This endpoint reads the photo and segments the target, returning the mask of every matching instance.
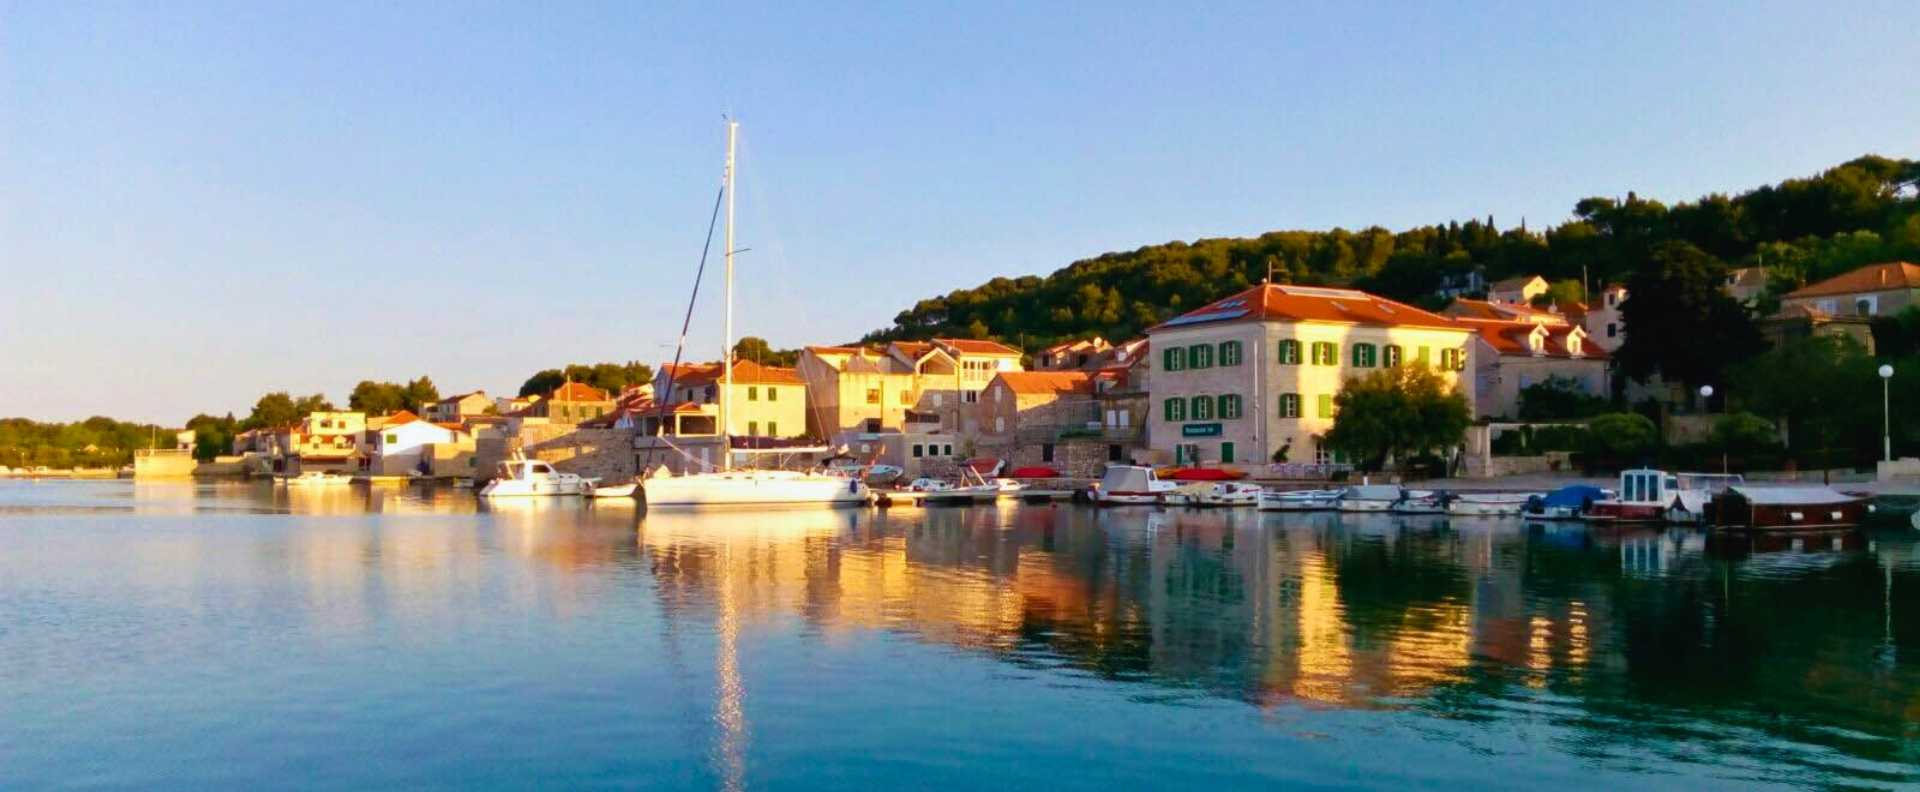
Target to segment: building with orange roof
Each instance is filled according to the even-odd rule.
[[[909,413],[919,417],[936,416],[940,426],[948,431],[965,434],[978,430],[974,407],[982,390],[1001,372],[1024,370],[1020,351],[994,341],[938,338],[927,341],[896,341],[881,345],[857,346],[814,346],[803,349],[796,369],[808,389],[810,406],[808,420],[817,436],[832,439],[848,434],[873,434],[904,429]]]
[[[1517,419],[1523,390],[1536,385],[1556,381],[1572,391],[1598,397],[1607,396],[1610,357],[1606,349],[1589,342],[1587,330],[1577,325],[1526,320],[1494,320],[1461,317],[1456,321],[1474,331],[1474,354],[1470,355],[1473,373],[1473,407],[1476,417]]]
[[[519,411],[522,416],[545,418],[551,423],[564,424],[575,424],[610,413],[615,405],[613,397],[605,390],[578,382],[568,382]]]
[[[471,416],[483,415],[494,409],[494,403],[484,390],[477,390],[468,393],[452,395],[424,406],[423,410],[425,419],[430,421],[459,423]]]
[[[1334,423],[1334,398],[1346,380],[1383,368],[1417,364],[1432,366],[1472,404],[1474,381],[1466,375],[1475,332],[1453,319],[1357,290],[1262,284],[1165,321],[1147,331],[1152,346],[1148,443],[1154,454],[1178,463],[1263,463],[1285,448],[1288,462],[1342,461],[1320,441]]]
[[[1810,285],[1786,294],[1782,299],[1782,309],[1803,305],[1827,316],[1879,317],[1896,315],[1908,307],[1920,305],[1920,265],[1901,261],[1869,265]]]
[[[405,410],[387,416],[381,426],[369,429],[360,468],[374,475],[428,475],[434,471],[428,461],[433,446],[463,446],[470,454],[474,446],[472,436],[459,424],[430,421]],[[469,469],[463,475],[473,475]]]
[[[716,421],[723,387],[728,398],[727,434],[738,437],[796,438],[807,435],[807,385],[794,368],[768,366],[747,360],[736,360],[732,368],[730,384],[725,383],[726,373],[720,362],[710,362],[663,366],[655,375],[652,392],[667,394],[660,402],[676,407],[692,405]]]

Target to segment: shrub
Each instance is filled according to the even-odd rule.
[[[1641,415],[1630,413],[1609,413],[1595,418],[1589,425],[1586,446],[1589,462],[1617,466],[1636,461],[1656,448],[1659,440],[1658,429],[1651,420]]]

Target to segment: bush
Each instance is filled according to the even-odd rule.
[[[1659,438],[1658,429],[1651,420],[1641,415],[1630,413],[1609,413],[1596,418],[1589,424],[1586,449],[1590,463],[1618,467],[1637,462],[1657,447]]]
[[[1771,422],[1750,412],[1740,412],[1726,415],[1716,420],[1711,431],[1711,444],[1725,453],[1742,456],[1774,448],[1777,444],[1778,431]]]
[[[1554,420],[1583,419],[1606,412],[1609,407],[1609,399],[1587,394],[1574,379],[1553,376],[1542,382],[1523,388],[1520,393],[1519,416],[1520,420]]]

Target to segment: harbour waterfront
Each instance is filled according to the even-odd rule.
[[[1216,786],[1722,788],[1910,785],[1920,781],[1920,551],[1913,531],[1881,530],[1733,541],[1695,531],[1382,516],[1039,506],[648,514],[631,504],[560,499],[480,504],[467,492],[399,487],[277,488],[261,482],[0,481],[0,749],[8,787],[525,787],[814,788],[1044,786],[1067,789]]]

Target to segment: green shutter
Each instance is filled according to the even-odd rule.
[[[1165,350],[1163,354],[1163,368],[1168,371],[1177,371],[1185,368],[1184,348],[1174,347]]]
[[[1333,402],[1333,396],[1329,394],[1321,394],[1317,396],[1317,416],[1320,418],[1332,418],[1334,413]]]
[[[1211,397],[1205,396],[1193,396],[1190,403],[1189,414],[1193,420],[1208,420],[1212,418],[1213,404]]]
[[[1185,421],[1186,403],[1181,397],[1173,397],[1165,400],[1163,404],[1163,411],[1165,420],[1171,422]]]
[[[1279,362],[1283,364],[1296,365],[1300,363],[1300,345],[1297,340],[1287,339],[1279,342]]]

